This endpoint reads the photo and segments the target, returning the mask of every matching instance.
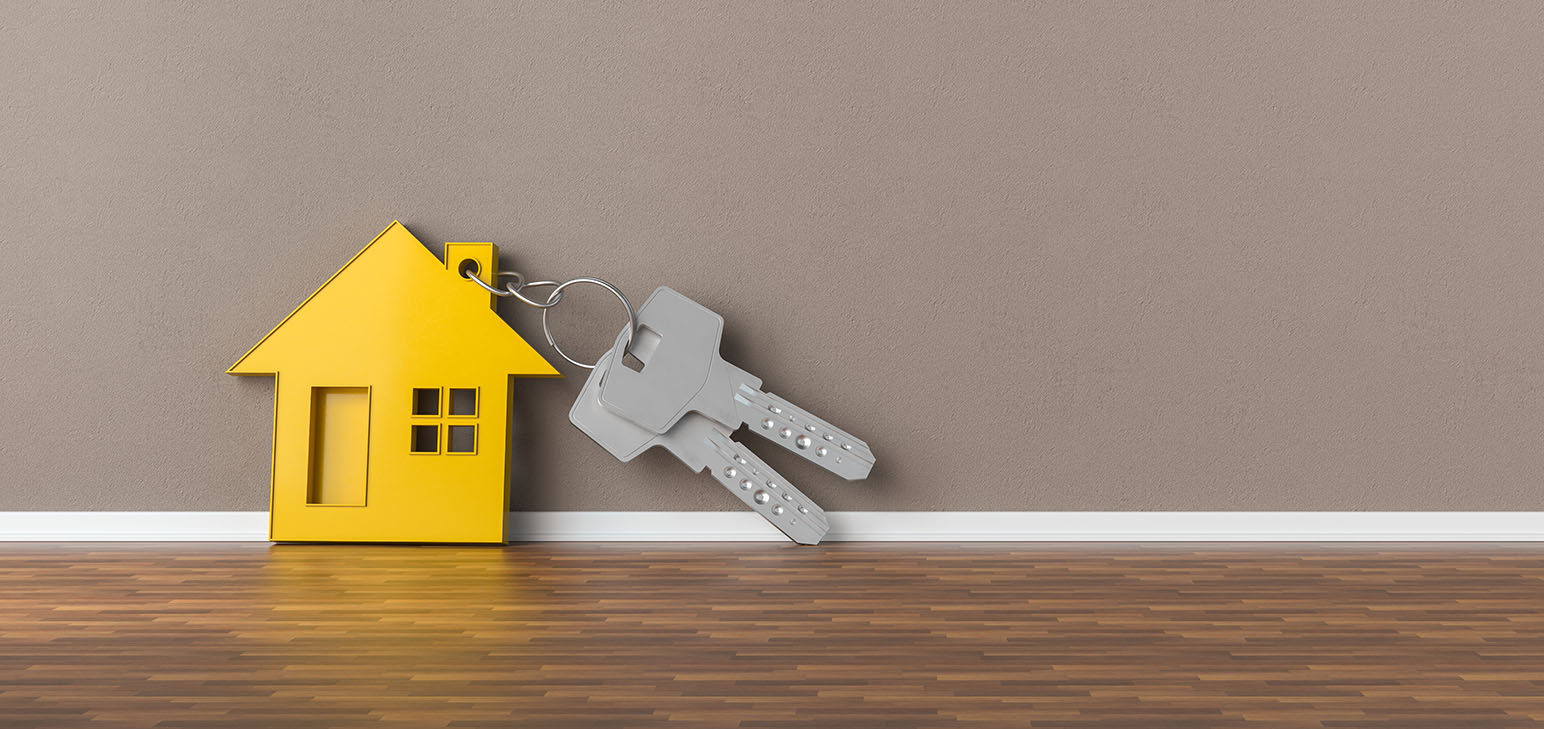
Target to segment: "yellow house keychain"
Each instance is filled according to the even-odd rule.
[[[559,373],[494,312],[492,286],[497,283],[498,250],[493,243],[447,243],[443,264],[399,222],[395,221],[228,370],[231,375],[271,375],[276,377],[270,539],[282,541],[504,542],[507,507],[512,377],[559,377]],[[474,276],[487,287],[469,286],[463,272]]]
[[[695,472],[708,471],[722,486],[795,542],[815,545],[830,528],[820,506],[731,436],[742,426],[848,481],[867,478],[875,460],[865,442],[761,387],[763,380],[727,362],[718,353],[724,318],[670,288],[661,286],[638,311],[618,287],[594,277],[529,282],[518,272],[498,270],[497,248],[491,243],[447,243],[443,263],[395,221],[227,371],[235,375],[275,375],[276,397],[270,537],[277,541],[504,542],[513,377],[555,377],[558,373],[496,314],[493,297],[511,297],[540,310],[547,343],[570,364],[592,371],[568,415],[573,424],[622,462],[657,446],[675,454]],[[580,363],[556,345],[547,316],[570,286],[601,286],[619,299],[629,319],[609,351],[593,364]],[[521,293],[529,288],[551,289],[543,302]]]

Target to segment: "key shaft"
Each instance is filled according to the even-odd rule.
[[[777,396],[742,384],[734,393],[737,414],[742,422],[750,426],[750,430],[786,448],[829,471],[848,480],[858,480],[868,477],[875,460],[866,443]]]
[[[822,509],[743,445],[731,439],[730,432],[706,417],[693,413],[688,415],[658,441],[695,471],[706,469],[725,488],[795,542],[802,544],[817,544],[829,530],[826,515]]]

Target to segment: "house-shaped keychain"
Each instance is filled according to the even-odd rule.
[[[443,264],[402,225],[395,221],[227,371],[232,374],[276,376],[270,539],[286,541],[504,542],[507,509],[513,377],[556,377],[560,374],[494,312],[492,294],[461,275],[471,270],[483,281],[494,285],[499,255],[493,243],[447,243]]]

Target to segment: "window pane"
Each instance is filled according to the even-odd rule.
[[[477,412],[477,390],[473,388],[450,388],[450,402],[449,415],[475,416]]]
[[[476,449],[476,426],[472,425],[449,425],[447,452],[454,453],[474,453]]]
[[[440,411],[439,401],[440,397],[440,392],[438,388],[414,388],[413,393],[413,414],[423,416],[437,416]]]
[[[439,429],[437,425],[412,425],[411,452],[416,453],[439,453],[438,443]]]

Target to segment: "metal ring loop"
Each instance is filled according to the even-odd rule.
[[[556,284],[547,301],[548,306],[542,309],[542,321],[544,333],[549,344],[559,355],[569,362],[584,369],[593,370],[596,365],[579,362],[566,354],[557,344],[549,326],[548,315],[551,305],[557,303],[564,289],[574,284],[585,283],[596,285],[604,288],[616,296],[625,308],[628,316],[628,327],[626,331],[626,342],[621,351],[625,352],[631,346],[638,327],[637,315],[632,305],[620,289],[606,281],[597,278],[581,277]]]
[[[495,280],[507,277],[514,277],[515,281],[498,288],[486,283],[476,276],[463,271],[462,276],[492,294],[499,297],[508,297],[513,296],[522,302],[530,306],[543,309],[549,308],[560,302],[562,298],[560,295],[546,303],[539,302],[527,297],[520,292],[527,287],[542,286],[558,286],[558,281],[537,281],[527,282],[523,274],[517,271],[500,271],[495,274]],[[475,261],[471,269],[476,269]]]
[[[549,297],[548,301],[544,303],[526,297],[520,290],[525,288],[551,286],[555,287],[559,286],[559,282],[547,280],[524,282],[520,287],[508,290],[510,293],[522,302],[530,306],[544,310],[553,307],[562,300],[562,293],[558,291],[555,297]]]
[[[505,277],[513,277],[517,279],[517,283],[512,286],[508,284],[503,288],[496,287],[485,282],[479,277],[463,271],[462,276],[495,296],[508,297],[526,285],[523,275],[518,272],[510,271],[502,271],[495,273],[495,281]],[[477,267],[474,262],[473,268]]]

